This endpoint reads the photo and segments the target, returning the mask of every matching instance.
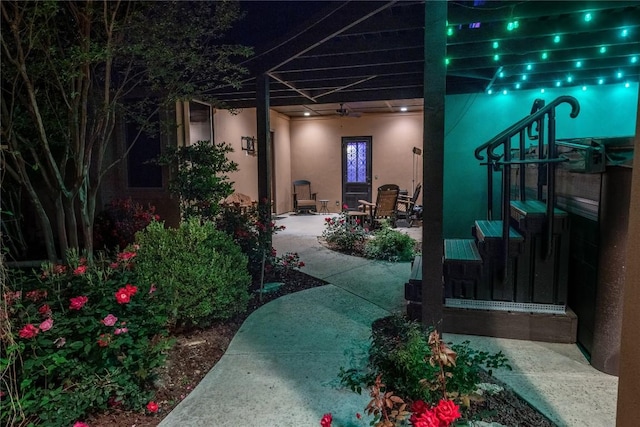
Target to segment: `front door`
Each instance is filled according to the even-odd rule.
[[[349,210],[356,210],[359,204],[358,200],[366,200],[371,201],[371,137],[342,137],[342,188],[343,186],[342,196],[343,204],[347,205]]]

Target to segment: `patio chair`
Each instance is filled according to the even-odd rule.
[[[306,180],[297,180],[293,182],[293,202],[294,212],[299,213],[309,213],[312,211],[316,212],[316,199],[317,193],[312,193],[311,188],[310,181]]]
[[[421,190],[421,184],[418,184],[414,190],[413,196],[410,198],[406,195],[399,195],[398,198],[396,210],[396,220],[403,220],[407,222],[409,229],[412,225],[415,218],[416,220],[421,209],[415,206]]]
[[[396,223],[396,208],[399,191],[399,186],[394,184],[386,184],[379,187],[375,203],[364,200],[359,200],[360,205],[362,210],[366,212],[368,209],[370,216],[371,228],[376,228],[381,222],[387,220],[395,229]]]

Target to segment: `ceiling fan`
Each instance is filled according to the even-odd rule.
[[[356,117],[354,118],[360,117],[362,113],[358,112],[355,112],[347,107],[346,108],[344,103],[340,103],[340,108],[337,109],[336,112],[340,117]]]

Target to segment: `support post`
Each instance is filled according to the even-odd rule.
[[[626,267],[626,278],[623,288],[622,326],[619,365],[619,377],[616,426],[621,427],[631,427],[637,425],[637,415],[640,411],[640,360],[638,356],[638,342],[637,335],[640,328],[640,311],[637,307],[640,303],[640,265],[637,261],[640,257],[640,162],[634,161],[632,174],[629,210],[629,224],[627,236]],[[636,161],[640,156],[640,87],[639,85],[638,104],[634,151]]]
[[[423,176],[425,205],[430,207],[423,212],[422,269],[422,324],[433,325],[443,332],[443,267],[442,263],[443,249],[443,190],[444,136],[444,117],[446,78],[445,58],[446,54],[446,35],[447,1],[426,1],[425,6],[424,60],[424,120],[423,143]]]
[[[271,221],[271,189],[270,185],[271,181],[271,155],[269,108],[269,77],[266,73],[256,77],[256,95],[257,147],[258,185],[258,203],[264,216],[263,220],[270,224]],[[271,234],[269,234],[267,239],[271,240]]]

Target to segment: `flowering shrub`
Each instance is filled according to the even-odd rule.
[[[93,265],[87,265],[85,261],[70,253],[70,266],[45,264],[41,272],[30,274],[17,270],[9,272],[9,281],[1,286],[3,299],[0,310],[3,326],[0,336],[3,356],[0,362],[3,378],[0,389],[4,396],[0,400],[0,419],[3,425],[26,425],[30,423],[51,426],[85,425],[81,420],[89,413],[105,409],[116,403],[128,409],[141,409],[149,401],[155,369],[163,364],[168,343],[166,311],[148,283],[138,282],[130,260],[135,254],[125,261],[100,259]],[[122,289],[128,293],[127,301],[117,299]],[[81,274],[73,274],[79,267],[84,267]]]
[[[359,255],[363,254],[365,243],[369,235],[368,230],[363,227],[359,219],[352,220],[348,215],[347,206],[345,205],[342,212],[336,217],[325,217],[325,230],[323,230],[322,236],[330,247],[338,251],[350,254],[355,254]]]
[[[98,214],[94,222],[94,244],[96,249],[106,249],[111,250],[115,248],[122,250],[135,241],[135,233],[144,229],[152,220],[159,221],[160,217],[155,212],[155,206],[149,205],[145,208],[141,204],[134,202],[130,199],[116,199],[107,204],[104,210]]]
[[[468,402],[468,396],[474,392],[481,381],[479,374],[483,366],[489,370],[501,367],[511,369],[502,353],[491,354],[472,350],[467,342],[450,347],[442,341],[437,331],[425,331],[421,325],[415,322],[410,322],[399,316],[393,316],[376,321],[373,331],[371,346],[368,353],[366,366],[347,369],[341,367],[339,375],[341,383],[356,392],[361,393],[363,385],[373,390],[380,386],[377,382],[384,378],[386,384],[405,400],[413,403],[409,420],[414,426],[425,427],[438,427],[451,425],[451,419],[460,417],[459,403]]]
[[[277,274],[284,273],[292,268],[301,267],[305,264],[294,266],[290,263],[284,266],[286,259],[278,258],[274,249],[271,245],[272,236],[286,228],[278,225],[273,221],[267,219],[272,206],[264,201],[256,208],[249,208],[242,210],[231,208],[223,209],[216,221],[216,227],[231,236],[248,258],[248,269],[254,280],[259,280],[262,273],[262,261],[265,257],[265,274]]]
[[[207,221],[201,222],[194,219],[182,223],[177,229],[165,229],[162,223],[154,222],[136,236],[140,247],[136,257],[136,270],[146,283],[155,283],[158,288],[158,297],[167,308],[171,324],[183,326],[202,325],[214,319],[225,319],[245,310],[249,297],[248,291],[251,280],[247,270],[247,258],[229,236],[215,228],[213,223]],[[119,289],[118,302],[125,302],[129,296],[125,289]]]

